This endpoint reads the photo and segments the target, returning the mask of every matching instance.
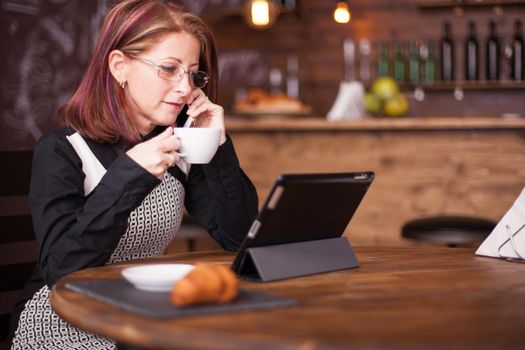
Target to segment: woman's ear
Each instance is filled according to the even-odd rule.
[[[121,86],[126,83],[127,79],[126,77],[127,59],[126,55],[122,51],[118,50],[114,50],[110,52],[108,59],[109,68],[111,73],[114,78]]]

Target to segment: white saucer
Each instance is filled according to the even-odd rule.
[[[123,277],[139,289],[149,291],[170,291],[172,288],[174,283],[181,279],[195,267],[189,264],[151,264],[149,265],[144,265],[131,267],[123,269],[122,272]]]

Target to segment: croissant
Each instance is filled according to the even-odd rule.
[[[202,263],[196,265],[194,269],[190,272],[181,280],[174,285],[171,294],[171,302],[177,306],[186,306],[196,304],[219,302],[217,303],[226,303],[231,301],[237,297],[239,283],[235,274],[226,266],[208,263]]]

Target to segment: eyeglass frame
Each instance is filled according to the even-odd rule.
[[[180,64],[176,63],[177,67],[181,69],[184,73],[179,80],[172,79],[168,79],[161,76],[160,71],[164,66],[148,59],[143,58],[130,54],[126,54],[131,58],[137,60],[150,66],[157,70],[157,74],[161,79],[169,81],[178,83],[178,82],[182,81],[184,75],[188,74],[188,79],[190,83],[193,87],[201,89],[206,86],[210,79],[209,75],[203,71],[195,71],[187,70]],[[204,74],[204,84],[201,86],[196,86],[191,78],[191,74],[200,73]]]

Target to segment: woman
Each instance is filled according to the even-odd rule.
[[[31,187],[29,198],[39,249],[39,264],[31,280],[25,288],[11,327],[15,331],[11,349],[110,349],[116,347],[110,340],[76,329],[59,318],[50,308],[49,291],[53,284],[64,275],[88,267],[161,254],[179,228],[183,214],[183,206],[204,225],[216,241],[225,249],[237,250],[257,212],[257,198],[255,188],[241,170],[231,141],[225,133],[223,108],[214,103],[217,93],[217,58],[211,34],[201,20],[166,2],[155,0],[126,0],[115,6],[107,15],[88,69],[77,91],[60,112],[68,128],[45,135],[35,149]],[[195,126],[221,128],[221,146],[209,164],[188,166],[178,155],[179,141],[173,135],[173,125],[182,125],[188,116]]]

